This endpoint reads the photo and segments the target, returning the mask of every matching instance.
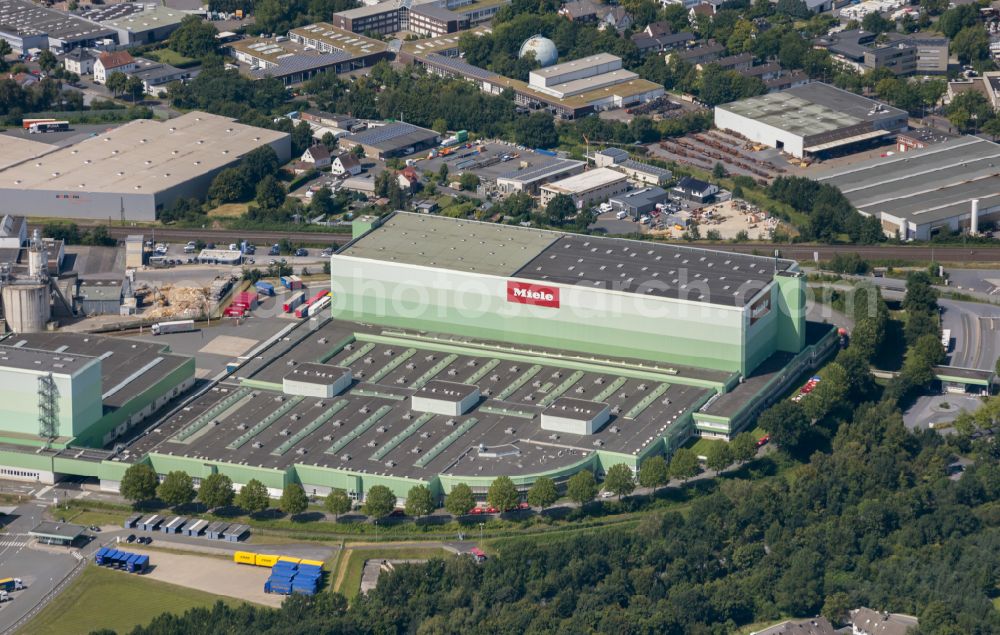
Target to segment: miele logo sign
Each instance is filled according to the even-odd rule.
[[[559,288],[512,281],[507,281],[507,301],[510,302],[555,308],[559,308],[560,304],[559,299]]]

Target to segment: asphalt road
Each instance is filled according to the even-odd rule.
[[[951,330],[953,348],[949,357],[949,364],[953,366],[986,370],[992,370],[1000,353],[1000,307],[986,304],[939,299],[938,303],[942,309],[942,327]]]

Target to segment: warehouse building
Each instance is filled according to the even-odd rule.
[[[638,185],[650,185],[659,186],[667,184],[672,178],[672,171],[631,159],[629,154],[626,150],[611,147],[597,152],[593,156],[596,167],[608,167],[627,175],[630,181]]]
[[[125,46],[136,46],[165,40],[176,30],[187,13],[156,4],[148,4],[127,2],[117,4],[94,6],[81,14],[82,17],[114,30],[117,34],[118,44]]]
[[[282,163],[288,161],[290,153],[290,134],[244,125],[225,117],[195,111],[167,121],[136,120],[80,142],[0,170],[0,194],[10,214],[103,219],[111,215],[129,220],[155,220],[158,212],[182,198],[203,198],[217,172],[238,163],[248,152],[265,145],[273,147]]]
[[[324,23],[319,23],[293,29],[285,36],[270,38],[249,38],[227,43],[227,50],[232,57],[245,66],[244,71],[251,77],[257,79],[268,77],[279,79],[286,85],[301,83],[322,72],[346,73],[371,66],[390,55],[386,44]]]
[[[799,158],[835,151],[841,152],[868,142],[880,140],[907,127],[907,112],[820,82],[812,82],[780,91],[715,107],[715,125],[719,128],[736,132],[757,143],[773,147]]]
[[[496,180],[499,191],[504,194],[523,192],[537,197],[543,185],[583,172],[586,166],[585,162],[567,159],[556,159],[552,161],[544,161],[540,164],[534,164],[524,161],[522,165],[515,169],[498,176]]]
[[[0,0],[0,39],[6,39],[16,53],[23,53],[33,48],[44,49],[51,48],[61,53],[79,47],[114,46],[117,42],[117,31],[92,21],[53,9],[47,8],[27,0]]]
[[[928,240],[937,233],[964,231],[978,233],[984,224],[1000,221],[1000,145],[971,135],[943,141],[896,155],[857,163],[845,168],[821,173],[814,177],[817,181],[837,186],[861,213],[879,218],[886,234],[906,240]]]
[[[339,146],[342,150],[349,151],[359,146],[363,149],[365,156],[381,160],[393,157],[409,155],[425,149],[437,146],[440,142],[440,135],[434,131],[403,122],[398,122],[380,126],[373,127],[364,131],[347,135],[338,140]]]
[[[583,209],[628,191],[630,187],[627,177],[623,174],[609,168],[598,168],[543,185],[540,189],[540,199],[542,207],[546,205],[556,196],[561,194],[571,197],[577,209]]]
[[[669,198],[668,193],[662,188],[653,186],[631,191],[621,195],[610,198],[609,203],[615,212],[625,211],[634,221],[656,210],[658,204],[664,204]]]

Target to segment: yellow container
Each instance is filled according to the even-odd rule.
[[[277,561],[283,561],[290,562],[295,564],[299,564],[301,561],[301,559],[292,557],[284,556],[279,556]]]
[[[302,559],[298,564],[305,565],[310,565],[322,567],[324,563],[321,561]]]
[[[254,565],[256,558],[256,554],[249,552],[238,551],[234,553],[233,558],[235,563],[241,564],[245,564]]]
[[[256,558],[255,562],[256,566],[265,567],[272,567],[276,564],[278,560],[278,556],[274,555],[266,554],[256,554]]]

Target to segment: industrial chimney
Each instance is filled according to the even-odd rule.
[[[971,204],[970,235],[978,235],[979,210],[979,199],[972,199]]]

